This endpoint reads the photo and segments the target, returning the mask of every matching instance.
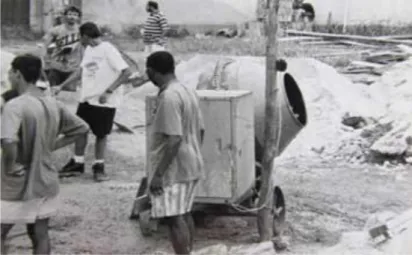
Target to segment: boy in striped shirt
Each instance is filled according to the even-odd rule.
[[[161,51],[165,50],[166,39],[166,35],[168,28],[168,22],[164,15],[159,11],[159,7],[157,2],[153,1],[149,1],[146,6],[146,9],[149,14],[149,16],[146,21],[144,28],[144,36],[145,52],[149,54],[157,51]]]

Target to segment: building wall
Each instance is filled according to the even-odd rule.
[[[14,25],[29,26],[30,22],[30,13],[31,1],[29,0],[1,0],[1,23],[3,24],[10,25]]]
[[[332,14],[332,23],[343,24],[345,19],[345,13],[347,13],[346,20],[348,25],[355,24],[381,24],[381,23],[394,25],[412,23],[412,0],[306,0],[313,4],[316,12],[316,22],[320,24],[327,24],[329,12]]]

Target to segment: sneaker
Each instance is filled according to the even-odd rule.
[[[78,176],[84,173],[84,163],[76,163],[74,159],[71,159],[62,169],[59,173],[59,177],[69,177]]]
[[[93,177],[96,182],[101,182],[108,181],[109,179],[109,178],[106,174],[104,168],[104,164],[100,163],[97,163],[92,166],[93,172]]]

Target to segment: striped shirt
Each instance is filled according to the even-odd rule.
[[[168,22],[164,15],[162,13],[158,12],[152,12],[147,19],[144,28],[144,34],[143,39],[145,44],[152,44],[165,45],[166,40],[163,34],[168,28]]]

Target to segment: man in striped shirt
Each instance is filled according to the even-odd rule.
[[[167,20],[163,14],[159,10],[158,3],[154,1],[149,1],[147,4],[146,9],[149,14],[149,16],[146,21],[144,28],[144,36],[145,52],[149,54],[157,51],[161,51],[165,50],[166,38],[165,40],[166,33],[168,29],[168,24]]]

